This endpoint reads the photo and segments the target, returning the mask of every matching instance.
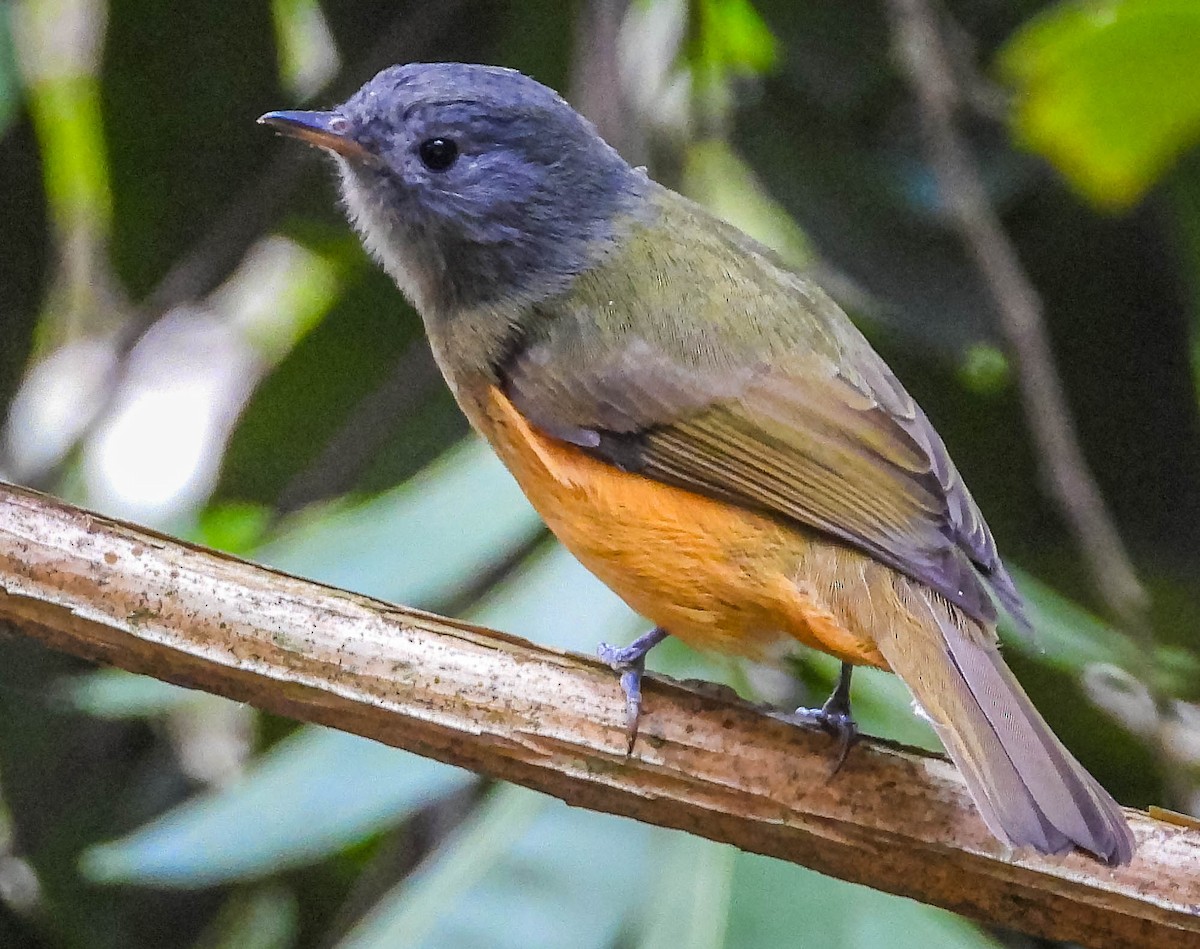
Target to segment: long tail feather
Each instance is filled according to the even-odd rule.
[[[1121,809],[1055,737],[1005,665],[990,634],[934,593],[904,579],[900,625],[878,639],[880,652],[907,686],[932,723],[967,784],[987,825],[997,837],[1015,846],[1030,846],[1045,853],[1060,853],[1078,846],[1114,866],[1131,860],[1135,843]]]

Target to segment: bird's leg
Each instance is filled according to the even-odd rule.
[[[838,754],[833,771],[835,775],[844,762],[852,745],[858,736],[858,727],[851,714],[850,689],[853,666],[843,661],[837,685],[831,695],[819,709],[797,708],[791,717],[799,723],[818,726],[828,733],[837,741]]]
[[[620,674],[620,683],[626,699],[626,720],[627,754],[632,753],[638,730],[641,705],[641,680],[644,672],[645,658],[649,651],[668,637],[668,632],[660,627],[656,627],[625,647],[617,647],[602,642],[597,649],[598,657]]]

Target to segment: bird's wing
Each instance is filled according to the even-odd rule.
[[[996,619],[987,586],[1019,621],[1024,621],[1021,600],[999,558],[990,532],[933,426],[879,358],[857,335],[852,373],[841,368],[847,362],[811,351],[739,366],[683,359],[644,339],[629,337],[583,358],[571,342],[546,337],[515,354],[505,370],[505,391],[517,409],[546,434],[576,445],[620,468],[777,516],[832,535],[930,587],[987,625]]]

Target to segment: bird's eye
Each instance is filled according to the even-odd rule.
[[[442,138],[432,138],[421,143],[419,147],[419,156],[424,165],[431,170],[438,172],[448,169],[454,162],[458,155],[458,147],[453,140]]]

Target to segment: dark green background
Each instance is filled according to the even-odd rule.
[[[512,65],[561,90],[636,162],[776,244],[794,263],[836,273],[849,309],[938,426],[1031,600],[1040,636],[1008,646],[1009,661],[1063,739],[1124,804],[1200,805],[1200,763],[1186,749],[1200,688],[1200,506],[1197,332],[1200,245],[1200,7],[1177,0],[1082,5],[955,0],[944,7],[966,95],[958,121],[1025,267],[1042,295],[1053,346],[1086,456],[1150,592],[1154,647],[1147,651],[1101,620],[1104,601],[1043,482],[991,300],[949,223],[924,155],[914,99],[895,62],[883,3],[774,0],[459,2],[32,0],[0,8],[0,399],[11,435],[26,425],[33,369],[88,342],[116,352],[118,372],[98,393],[83,394],[70,374],[49,377],[65,406],[56,426],[96,416],[47,463],[30,467],[11,436],[0,447],[0,474],[102,508],[108,495],[94,468],[100,437],[123,411],[120,394],[157,371],[184,388],[203,362],[204,341],[156,366],[128,356],[138,339],[214,314],[256,366],[244,401],[213,395],[233,415],[208,451],[216,472],[196,498],[145,517],[163,528],[317,579],[428,608],[448,610],[573,649],[633,636],[642,624],[550,542],[498,464],[474,445],[423,344],[418,319],[348,233],[326,164],[253,124],[269,108],[333,105],[385,64],[452,59]],[[0,640],[0,946],[290,947],[353,946],[850,947],[1029,945],[1020,936],[986,933],[950,915],[709,843],[582,811],[375,745],[47,654],[15,637]],[[257,350],[227,291],[255,287],[243,266],[274,234],[328,275],[331,289],[299,325],[294,300],[278,303],[293,328]],[[779,704],[819,700],[835,669],[817,657],[789,684],[669,646],[657,660],[671,674],[717,677]],[[864,674],[854,694],[867,730],[930,744],[895,680]],[[335,65],[305,99],[287,54],[304,23],[322,23]],[[164,430],[135,431],[138,449],[168,451]],[[1096,687],[1102,663],[1120,670],[1121,689]],[[101,41],[95,57],[79,51],[88,21]],[[193,761],[212,749],[228,752],[223,769]],[[651,28],[675,17],[677,44]]]

